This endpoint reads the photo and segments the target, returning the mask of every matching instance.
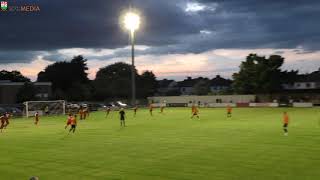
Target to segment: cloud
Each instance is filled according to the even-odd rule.
[[[133,6],[140,11],[142,20],[141,28],[136,33],[137,52],[137,59],[145,64],[138,64],[141,69],[153,69],[162,77],[182,77],[186,74],[199,75],[208,75],[218,73],[222,73],[228,76],[234,72],[248,53],[255,52],[264,54],[276,53],[284,56],[288,59],[283,67],[288,68],[300,69],[305,72],[312,71],[319,64],[320,38],[320,23],[317,23],[320,16],[320,1],[316,0],[272,0],[268,1],[244,0],[164,0],[155,1],[132,0]],[[33,66],[40,69],[46,64],[69,59],[76,55],[81,54],[87,58],[92,69],[90,75],[92,79],[99,65],[106,65],[119,60],[127,60],[130,54],[128,34],[119,24],[119,18],[129,7],[129,0],[98,0],[90,2],[84,0],[52,1],[29,0],[42,8],[40,13],[19,14],[1,13],[0,19],[3,25],[0,31],[1,35],[0,52],[0,68],[14,68],[21,69],[27,74],[34,77],[34,71],[26,70]],[[11,3],[21,3],[19,0]]]
[[[208,30],[200,30],[200,34],[203,34],[208,35],[212,34],[212,31]]]
[[[196,54],[192,53],[184,54],[149,55],[141,55],[136,58],[136,66],[140,73],[145,70],[151,70],[156,74],[159,79],[164,78],[182,79],[188,76],[199,77],[197,76],[213,77],[218,74],[231,79],[232,74],[238,71],[241,62],[245,60],[246,56],[251,53],[256,53],[261,56],[269,56],[275,54],[281,55],[286,58],[283,66],[283,70],[300,70],[300,73],[306,73],[314,71],[320,68],[320,62],[318,58],[320,57],[320,51],[312,52],[305,54],[298,54],[296,53],[304,50],[300,49],[249,49],[245,50],[233,49],[218,49]],[[114,58],[108,61],[93,61],[94,63],[89,62],[89,66],[93,69],[91,72],[91,78],[103,64],[104,66],[118,61],[122,61],[130,63],[130,57],[125,58]]]
[[[203,11],[215,11],[218,5],[217,3],[208,3],[204,4],[194,1],[192,2],[187,2],[185,6],[185,11],[189,13],[195,13]]]
[[[136,58],[136,67],[140,73],[146,70],[151,70],[156,74],[159,79],[166,78],[182,79],[188,76],[198,77],[197,76],[213,77],[218,74],[230,78],[234,72],[238,72],[240,63],[245,60],[246,56],[251,53],[256,53],[261,56],[268,56],[274,54],[279,54],[285,58],[285,62],[283,66],[283,70],[300,70],[301,73],[307,73],[316,70],[320,67],[320,63],[319,59],[320,55],[320,51],[308,52],[302,53],[304,49],[248,49],[244,50],[236,49],[216,49],[200,53],[174,54],[152,55],[138,55]],[[90,49],[82,52],[84,52],[91,57],[88,59],[89,75],[90,79],[94,79],[97,71],[102,67],[121,61],[131,64],[131,60],[130,56],[115,57],[109,58],[110,51],[106,49],[102,49],[98,51]],[[1,69],[14,70],[20,70],[25,75],[35,80],[39,71],[43,70],[48,65],[54,63],[42,56],[39,56],[30,63],[13,63],[0,66]],[[66,49],[58,51],[63,54],[58,55],[60,56],[67,56],[73,54],[69,52],[77,51],[74,49]],[[145,47],[140,47],[140,49],[149,49]]]
[[[114,58],[125,57],[131,56],[131,46],[125,46],[125,47],[114,49],[101,49],[87,48],[89,49],[81,48],[77,48],[61,49],[54,51],[50,51],[46,52],[46,55],[44,55],[44,59],[55,61],[59,60],[59,61],[72,59],[75,55],[81,55],[88,59],[101,60],[106,60]],[[136,51],[138,55],[149,49],[150,47],[142,45],[136,45],[135,47],[135,51]]]
[[[232,48],[295,48],[301,44],[305,49],[319,50],[319,37],[320,24],[316,23],[320,15],[320,1],[314,0],[298,1],[300,0],[267,1],[241,0],[196,0],[192,1],[186,0],[166,0],[156,1],[132,0],[133,4],[142,13],[142,27],[137,33],[137,44],[157,47],[172,45],[179,47],[184,52],[195,52],[194,48],[200,53],[211,49]],[[113,49],[122,47],[128,44],[127,32],[122,29],[119,24],[119,17],[129,6],[129,0],[114,0],[110,1],[98,0],[92,3],[82,0],[71,0],[65,1],[57,0],[53,2],[43,1],[35,1],[42,9],[40,14],[13,15],[9,13],[1,14],[1,23],[11,25],[0,28],[3,43],[0,44],[0,50],[23,50],[44,51],[62,49],[78,48]],[[204,39],[198,38],[199,31],[203,30],[216,32]],[[186,13],[186,8],[190,11],[195,11],[198,13]],[[190,46],[183,46],[188,42]]]
[[[46,52],[38,51],[25,51],[13,50],[9,50],[7,51],[0,51],[0,66],[1,64],[14,63],[18,62],[22,63],[26,63],[29,62],[33,60],[38,56]]]
[[[194,3],[187,3],[185,10],[187,12],[196,12],[205,10],[206,6],[205,5],[193,2]]]

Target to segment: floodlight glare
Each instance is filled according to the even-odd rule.
[[[125,14],[124,19],[124,25],[127,30],[134,31],[138,29],[139,29],[140,23],[140,19],[139,15],[136,14],[132,12],[127,12],[129,13]]]

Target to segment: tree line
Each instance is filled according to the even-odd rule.
[[[88,100],[99,101],[109,99],[129,99],[131,90],[131,65],[125,63],[119,62],[102,68],[98,71],[94,80],[89,80],[87,70],[88,70],[87,61],[83,56],[76,56],[70,61],[57,62],[47,67],[38,74],[37,82],[52,82],[53,87],[53,99],[65,99],[75,101],[83,101]],[[137,84],[137,98],[145,98],[148,96],[152,96],[155,92],[157,83],[155,75],[150,71],[146,71],[141,74],[139,74],[135,68],[135,73]]]
[[[84,101],[89,100],[94,101],[98,101],[114,99],[129,99],[131,94],[131,65],[121,62],[115,63],[99,69],[94,80],[89,80],[87,70],[88,70],[87,61],[82,55],[73,57],[70,61],[63,61],[54,63],[48,66],[38,74],[37,82],[52,82],[52,91],[53,89],[52,99],[65,99],[71,101]],[[232,88],[227,92],[231,94],[267,94],[281,92],[283,83],[292,83],[298,78],[298,71],[283,71],[281,68],[284,62],[284,57],[277,55],[272,55],[268,58],[254,54],[249,54],[246,58],[246,60],[241,63],[239,72],[233,74],[233,79]],[[144,98],[154,95],[157,89],[157,82],[156,77],[152,71],[146,71],[139,74],[135,68],[135,73],[137,84],[137,98]],[[8,71],[4,70],[0,72],[0,80],[10,80],[14,82],[26,82],[18,94],[19,101],[31,100],[35,98],[35,89],[30,82],[30,80],[17,71]],[[208,84],[202,81],[196,84],[195,89],[198,89],[202,96],[204,91],[208,90]]]
[[[87,70],[88,70],[87,61],[82,55],[73,57],[70,61],[63,61],[54,63],[46,67],[43,71],[39,72],[37,79],[37,82],[51,82],[53,94],[50,98],[55,99],[65,99],[71,101],[98,101],[116,99],[129,99],[131,94],[131,65],[125,63],[119,62],[102,68],[98,71],[94,80],[89,80]],[[25,82],[24,86],[19,91],[17,97],[19,102],[36,99],[37,90],[28,78],[24,77],[19,71],[8,71],[4,70],[0,72],[0,80],[9,80],[13,82]],[[145,98],[154,94],[157,87],[156,77],[152,71],[146,71],[140,74],[139,74],[135,68],[135,73],[137,88],[137,98]]]

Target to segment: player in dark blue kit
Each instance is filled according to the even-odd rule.
[[[125,112],[123,108],[121,108],[120,112],[119,110],[120,120],[120,126],[123,127],[121,126],[125,127]]]

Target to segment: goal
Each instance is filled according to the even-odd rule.
[[[24,102],[25,109],[24,110],[26,117],[34,116],[37,111],[39,115],[64,115],[65,113],[66,107],[65,109],[66,104],[64,100],[56,100],[52,101],[28,101]]]

